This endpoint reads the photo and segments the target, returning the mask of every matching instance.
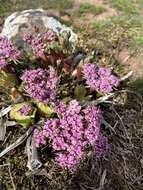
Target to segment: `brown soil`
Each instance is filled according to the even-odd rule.
[[[126,70],[129,71],[133,71],[133,75],[134,79],[141,78],[143,77],[143,55],[139,54],[141,55],[130,55],[129,50],[127,48],[123,48],[122,51],[120,51],[117,57],[117,59],[124,67],[125,65]]]
[[[86,3],[86,2],[90,3],[94,5],[98,5],[103,6],[106,10],[105,12],[100,14],[96,16],[93,15],[91,14],[87,14],[87,17],[90,19],[88,20],[94,19],[99,20],[103,20],[113,16],[116,16],[117,14],[116,10],[110,7],[110,5],[106,3],[106,0],[87,0],[89,1],[85,0],[76,0],[76,2],[77,6],[82,3]],[[93,16],[91,18],[91,15]]]

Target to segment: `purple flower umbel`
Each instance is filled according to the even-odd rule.
[[[39,57],[43,57],[45,54],[46,48],[48,43],[49,43],[55,40],[56,36],[54,32],[50,30],[48,31],[47,32],[42,34],[38,34],[37,36],[34,36],[30,33],[28,33],[24,34],[23,39],[26,42],[31,45],[33,52],[35,55],[35,56]]]
[[[100,132],[100,133],[97,140],[96,141],[94,148],[95,155],[97,159],[100,159],[104,157],[110,148],[108,141],[108,138],[105,136]]]
[[[97,107],[92,105],[87,106],[84,110],[83,109],[85,115],[85,119],[87,124],[87,126],[85,130],[85,136],[88,142],[88,144],[90,144],[94,146],[95,144],[95,142],[98,138],[100,131],[100,127],[102,118],[102,114],[101,110]]]
[[[30,114],[32,110],[31,106],[27,104],[23,105],[21,109],[18,111],[24,116],[26,116]]]
[[[5,37],[0,37],[0,69],[3,69],[7,64],[9,62],[12,60],[16,60],[16,59],[20,58],[21,52],[16,48],[12,42]]]
[[[21,78],[24,82],[25,85],[24,86],[25,91],[30,95],[30,97],[34,98],[42,102],[47,104],[48,103],[51,101],[54,101],[55,99],[57,88],[58,77],[57,76],[55,70],[51,67],[49,67],[49,70],[39,68],[37,69],[26,70],[21,77]]]
[[[51,119],[47,120],[43,129],[44,133],[46,137],[52,140],[52,147],[56,153],[56,160],[61,167],[66,168],[64,167],[72,168],[79,163],[80,160],[84,153],[84,128],[82,120],[83,118],[81,114],[80,115],[81,108],[77,101],[73,100],[68,105],[60,103],[61,104],[56,105],[55,110],[62,110],[62,111],[58,113],[59,118],[57,119]]]
[[[100,132],[100,128],[102,115],[100,109],[95,106],[88,106],[83,110],[82,110],[80,105],[79,104],[76,100],[71,100],[67,106],[63,101],[61,101],[55,105],[55,112],[57,113],[58,117],[59,118],[53,118],[46,121],[44,126],[43,129],[39,130],[38,132],[37,128],[34,132],[34,136],[36,144],[38,147],[42,144],[46,143],[47,138],[51,140],[53,150],[55,151],[57,164],[58,163],[62,168],[68,167],[69,168],[73,168],[77,166],[84,155],[85,153],[86,145],[90,145],[94,147],[98,138]]]
[[[86,82],[88,86],[94,90],[98,90],[96,91],[103,93],[108,93],[112,91],[113,89],[113,87],[117,87],[119,84],[119,79],[110,72],[112,71],[108,68],[101,67],[101,68],[96,67],[94,64],[88,63],[89,64],[85,64],[83,69],[84,77],[86,78]]]

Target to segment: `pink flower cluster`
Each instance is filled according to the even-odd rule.
[[[113,87],[117,87],[119,84],[119,79],[110,72],[112,71],[108,68],[101,67],[101,68],[96,67],[96,65],[89,63],[87,64],[85,64],[83,68],[83,73],[85,77],[87,85],[94,90],[98,90],[96,91],[103,93],[108,93],[112,91],[113,89]]]
[[[70,168],[74,168],[79,163],[85,152],[86,145],[90,145],[95,146],[99,134],[101,121],[101,113],[100,109],[94,106],[89,106],[83,110],[82,110],[80,105],[79,104],[76,100],[72,100],[68,105],[61,101],[55,106],[55,110],[58,116],[58,118],[54,119],[48,119],[45,123],[44,127],[40,130],[39,129],[35,129],[34,134],[36,145],[38,148],[41,144],[45,144],[47,138],[51,140],[53,150],[55,151],[56,155],[56,160],[61,167],[63,168],[67,167]]]
[[[94,150],[95,155],[97,159],[100,159],[104,157],[109,150],[110,148],[108,141],[108,138],[101,133],[101,130],[98,137],[98,138],[95,143]]]
[[[57,75],[53,67],[49,67],[49,70],[39,68],[37,69],[26,70],[21,77],[21,78],[24,82],[25,85],[24,86],[25,91],[30,95],[30,97],[34,98],[42,102],[47,104],[50,101],[54,101],[54,100],[56,96],[57,87],[58,79]]]
[[[31,106],[27,104],[25,104],[20,108],[19,112],[24,116],[26,116],[30,114],[32,110]]]
[[[83,111],[85,115],[85,119],[87,124],[87,129],[86,127],[85,134],[86,138],[89,144],[94,145],[95,142],[98,138],[100,131],[101,122],[102,118],[102,114],[101,110],[97,107],[92,105],[88,105]]]
[[[16,60],[16,59],[20,58],[21,52],[16,48],[12,42],[5,37],[0,37],[0,69],[3,69],[7,64],[9,62],[12,60]]]
[[[40,147],[38,146],[42,145],[46,143],[46,140],[45,135],[43,130],[41,129],[36,128],[35,130],[34,128],[34,132],[33,135],[36,145],[36,147]]]
[[[49,43],[55,40],[56,36],[54,32],[49,30],[48,32],[41,34],[36,35],[38,36],[34,36],[30,33],[28,33],[24,34],[23,39],[26,42],[31,45],[33,52],[37,57],[43,57],[45,55],[45,51],[48,43]]]

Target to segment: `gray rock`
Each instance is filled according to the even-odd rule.
[[[70,37],[70,41],[73,42],[77,41],[77,35],[68,27],[60,23],[57,19],[52,16],[49,16],[46,11],[45,11],[42,9],[29,9],[31,10],[27,10],[20,12],[16,12],[7,17],[4,23],[4,24],[1,34],[0,32],[0,36],[5,36],[9,38],[10,39],[14,40],[17,44],[21,44],[22,42],[22,34],[26,32],[32,31],[35,27],[40,29],[38,30],[41,32],[47,31],[45,30],[50,29],[51,29],[57,33],[57,34],[61,33],[65,31],[69,31],[71,35]]]

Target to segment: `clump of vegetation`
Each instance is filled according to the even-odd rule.
[[[106,20],[104,21],[96,21],[92,22],[91,31],[92,29],[91,36],[91,37],[95,36],[96,38],[101,44],[102,41],[104,45],[102,46],[103,48],[107,46],[109,47],[107,48],[118,50],[123,47],[123,46],[133,50],[134,49],[138,49],[142,47],[142,31],[143,27],[142,16],[136,15],[120,15],[122,16],[117,16]]]
[[[48,8],[55,8],[59,10],[61,10],[72,9],[74,5],[74,0],[59,0],[61,1],[53,0],[49,0],[47,1],[46,0],[45,5],[46,3],[47,2],[47,4]]]
[[[130,88],[135,91],[141,94],[143,94],[143,79],[141,78],[136,79],[135,81],[131,81],[129,84]]]
[[[10,110],[9,118],[25,128],[35,126],[34,131],[31,136],[36,147],[40,148],[48,145],[50,151],[51,147],[55,156],[55,160],[62,169],[68,169],[72,170],[76,169],[80,162],[90,150],[99,159],[104,156],[108,149],[108,140],[102,133],[101,126],[103,117],[100,108],[94,101],[98,103],[98,97],[102,100],[102,96],[108,97],[108,94],[113,91],[118,87],[120,80],[114,75],[112,73],[110,68],[98,67],[92,63],[84,62],[82,65],[79,61],[84,57],[84,52],[76,41],[74,45],[70,40],[70,33],[65,32],[58,36],[52,31],[47,31],[46,33],[38,34],[26,33],[23,37],[23,41],[29,45],[31,52],[23,53],[16,48],[14,44],[4,37],[0,37],[0,45],[1,49],[0,60],[0,70],[6,75],[11,74],[15,75],[18,81],[18,84],[13,82],[13,87],[21,97],[20,100],[16,98],[16,103]],[[9,77],[1,78],[5,82],[9,82]],[[5,88],[5,83],[1,83],[1,87]],[[81,58],[75,62],[75,61],[80,54]],[[32,164],[28,169],[33,170]],[[82,52],[78,55],[78,48]],[[10,97],[14,96],[10,93]]]
[[[7,1],[0,0],[0,16],[6,16],[10,13],[16,11],[20,11],[28,9],[35,9],[39,8],[48,9],[56,9],[60,11],[62,11],[67,9],[71,9],[72,8],[74,4],[74,0],[58,0],[60,1],[54,0],[42,0],[42,4],[40,0],[34,0],[28,1],[30,0],[25,0],[23,4],[23,0],[15,0],[17,1],[9,0],[5,0]]]
[[[80,6],[78,10],[77,11],[77,16],[81,16],[86,14],[89,13],[94,14],[92,15],[97,15],[102,13],[107,10],[102,6],[97,5],[93,5],[89,3],[82,3],[84,4],[80,4]]]
[[[141,52],[143,48],[143,36],[134,36],[131,41],[130,46],[130,53],[133,54],[137,54],[141,53]]]
[[[116,8],[118,10],[123,12],[127,14],[136,13],[137,11],[136,7],[133,0],[111,0],[112,6]]]

